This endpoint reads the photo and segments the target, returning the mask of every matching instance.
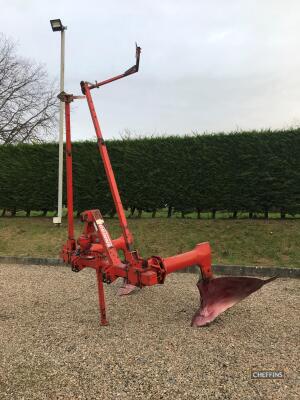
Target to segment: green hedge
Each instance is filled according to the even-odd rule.
[[[158,137],[113,141],[108,141],[107,145],[119,187],[124,206],[148,211],[168,207],[180,210],[196,209],[200,211],[215,210],[258,212],[279,211],[294,214],[300,210],[300,130],[283,131],[243,132],[229,134],[221,134],[175,137]],[[0,146],[0,208],[31,210],[55,210],[57,203],[57,178],[58,150],[56,144],[48,144]],[[91,208],[100,208],[103,213],[110,213],[114,208],[96,142],[75,142],[73,146],[74,190],[74,208],[79,211]]]

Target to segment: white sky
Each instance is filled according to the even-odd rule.
[[[66,71],[65,88],[68,93],[80,94],[79,82],[83,80],[98,81],[123,72],[134,64],[134,46],[135,40],[142,48],[140,73],[92,91],[105,138],[118,138],[125,128],[136,134],[185,134],[193,131],[204,132],[276,128],[283,128],[299,125],[300,115],[300,2],[296,0],[191,0],[84,0],[0,0],[0,31],[19,43],[19,54],[45,64],[51,79],[59,79],[60,35],[52,32],[49,19],[60,18],[68,28],[66,32]],[[72,130],[74,139],[87,139],[95,137],[86,102],[77,102],[73,108]]]

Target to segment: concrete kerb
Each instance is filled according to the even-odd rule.
[[[253,266],[248,266],[226,265],[212,265],[213,271],[216,275],[239,276],[256,276],[269,277],[274,276],[290,278],[300,278],[300,268],[275,267]],[[196,266],[187,268],[181,272],[198,272],[199,268]]]
[[[58,258],[46,258],[26,257],[6,256],[0,256],[0,264],[13,264],[34,265],[43,265],[62,266],[67,266]]]
[[[300,278],[300,268],[275,267],[251,266],[223,265],[213,265],[213,270],[216,275],[245,276],[274,276],[290,278]],[[0,264],[12,264],[35,265],[50,265],[54,266],[67,267],[59,258],[47,258],[25,257],[4,256],[0,256]],[[182,272],[198,273],[200,269],[196,266],[193,266],[177,272]]]

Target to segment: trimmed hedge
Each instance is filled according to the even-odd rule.
[[[148,211],[168,207],[183,211],[193,209],[200,211],[216,210],[258,212],[278,211],[293,214],[300,212],[300,129],[285,131],[241,132],[230,134],[221,134],[175,137],[156,137],[136,139],[108,141],[107,145],[123,202],[124,206]],[[57,179],[58,149],[56,143],[0,146],[0,208],[30,210],[55,210],[57,206]],[[98,208],[104,213],[113,213],[114,208],[96,142],[75,142],[73,147],[74,191],[74,208],[79,211],[91,208]]]

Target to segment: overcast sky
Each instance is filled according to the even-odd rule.
[[[300,2],[296,0],[139,0],[79,0],[0,0],[0,31],[17,42],[19,54],[44,64],[51,79],[59,79],[60,34],[52,32],[49,19],[60,18],[68,28],[66,32],[66,65],[65,88],[68,93],[80,94],[79,82],[83,80],[98,81],[123,72],[134,64],[135,40],[142,48],[140,73],[92,91],[104,136],[108,138],[119,138],[126,128],[136,134],[187,134],[193,131],[204,132],[278,128],[300,125]],[[73,108],[72,130],[74,139],[86,139],[94,137],[93,129],[85,102],[77,102]]]

